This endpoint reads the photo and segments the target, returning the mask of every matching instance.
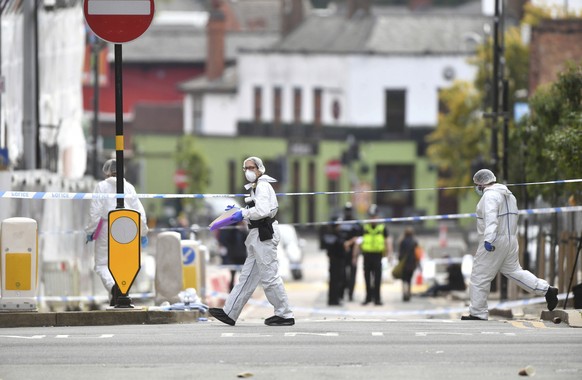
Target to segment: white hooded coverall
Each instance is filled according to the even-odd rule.
[[[272,239],[260,242],[258,228],[250,229],[245,244],[247,248],[247,258],[240,273],[239,282],[234,286],[225,303],[223,310],[230,318],[236,321],[240,315],[244,306],[251,297],[260,281],[268,301],[273,305],[275,315],[284,318],[293,318],[293,314],[289,307],[287,294],[281,277],[278,272],[277,246],[280,240],[280,234],[277,221],[273,221],[274,234]],[[243,217],[248,220],[259,220],[267,217],[274,218],[278,209],[278,203],[275,192],[270,183],[277,181],[266,174],[259,177],[255,190],[251,190],[251,197],[255,204],[254,207],[242,210]],[[250,188],[252,184],[246,184],[246,189]]]
[[[517,283],[522,289],[540,296],[545,294],[549,287],[547,281],[538,278],[528,271],[523,270],[518,260],[518,244],[517,233],[518,211],[516,199],[506,186],[501,184],[494,184],[485,188],[483,195],[476,208],[479,243],[473,264],[470,289],[470,314],[481,319],[488,319],[488,311],[487,300],[490,289],[491,282],[498,272]],[[496,248],[491,252],[485,250],[484,245],[485,240],[489,242]]]
[[[95,263],[94,270],[100,277],[104,286],[110,294],[115,282],[108,268],[108,217],[109,211],[116,209],[117,202],[117,198],[111,198],[103,199],[93,198],[90,207],[90,221],[88,225],[85,229],[86,235],[93,234],[96,230],[100,220],[103,220],[101,228],[98,236],[94,236],[95,244]],[[141,226],[140,236],[146,236],[148,231],[146,216],[145,211],[138,197],[124,198],[124,207],[130,209],[140,212]],[[110,177],[98,183],[93,192],[96,193],[117,193],[117,181],[116,177]],[[135,187],[124,179],[124,193],[127,195],[136,195]]]

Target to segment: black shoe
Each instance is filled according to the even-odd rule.
[[[210,307],[209,312],[213,317],[222,322],[229,325],[233,326],[235,325],[235,321],[228,316],[221,308],[211,308]]]
[[[111,290],[111,295],[110,306],[116,306],[118,302],[118,297],[122,295],[120,290],[117,284],[114,284]]]
[[[486,319],[484,319],[471,315],[467,315],[469,316],[463,316],[462,315],[461,320],[473,320],[486,321]]]
[[[550,286],[547,291],[545,295],[545,297],[547,304],[548,310],[551,311],[555,309],[558,303],[558,289],[555,287]]]
[[[266,319],[265,320],[265,325],[272,326],[291,326],[295,324],[295,322],[294,318],[283,318],[275,315]]]
[[[384,304],[380,301],[376,301],[374,304],[377,306],[381,306]]]

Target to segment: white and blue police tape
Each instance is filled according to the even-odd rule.
[[[106,199],[129,198],[152,199],[178,199],[228,198],[245,197],[249,195],[245,193],[225,194],[135,194],[97,193],[46,192],[10,191],[0,191],[0,198],[27,199],[49,199],[72,200]],[[277,193],[277,196],[329,195],[350,194],[373,193],[400,192],[427,191],[461,189],[470,189],[474,186],[459,186],[457,187],[410,188],[406,189],[390,189],[372,190],[350,191],[322,192]],[[565,180],[558,180],[539,182],[531,182],[512,184],[507,184],[507,187],[573,183],[582,182],[582,179],[569,179]]]

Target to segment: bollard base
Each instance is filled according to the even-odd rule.
[[[4,297],[0,299],[0,312],[38,312],[38,309],[36,301],[34,298],[18,298]]]
[[[117,302],[114,308],[121,308],[123,309],[134,308],[131,298],[126,295],[121,295],[117,297]]]

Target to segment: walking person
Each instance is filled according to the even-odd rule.
[[[242,268],[238,283],[234,287],[228,296],[223,309],[217,308],[209,308],[209,313],[214,317],[224,323],[234,326],[244,307],[260,282],[268,300],[274,308],[274,315],[265,320],[265,324],[271,326],[290,326],[295,324],[294,316],[289,306],[287,294],[281,277],[278,272],[277,248],[280,238],[278,223],[275,219],[278,209],[278,203],[274,189],[270,183],[277,180],[265,174],[266,170],[261,159],[257,157],[249,157],[243,161],[243,168],[246,178],[249,182],[245,187],[250,193],[250,197],[246,198],[247,208],[238,210],[233,216],[233,222],[244,220],[248,221],[250,230],[245,242],[247,249],[247,258]]]
[[[320,239],[320,248],[326,250],[329,261],[328,306],[340,306],[344,289],[345,278],[346,254],[344,243],[340,229],[340,225],[336,222],[341,221],[341,218],[332,218],[332,224],[324,226],[321,232]]]
[[[372,301],[376,305],[382,305],[381,296],[382,270],[382,258],[387,257],[392,255],[392,246],[388,230],[383,223],[372,222],[364,224],[362,240],[360,248],[363,256],[363,264],[366,292],[366,296],[362,305],[366,305]],[[373,204],[370,207],[368,212],[370,219],[379,219],[377,205]]]
[[[404,261],[402,272],[402,300],[406,302],[410,301],[411,295],[411,282],[414,271],[418,266],[419,261],[416,254],[418,243],[415,237],[415,233],[413,227],[406,227],[404,231],[404,235],[402,240],[399,245],[399,262]]]
[[[496,178],[493,172],[487,169],[481,169],[475,173],[473,180],[476,192],[482,197],[476,206],[477,222],[477,230],[479,238],[479,244],[474,259],[470,282],[470,307],[468,316],[462,316],[461,320],[488,320],[488,314],[487,299],[489,294],[491,282],[499,272],[508,278],[516,282],[522,289],[540,296],[545,295],[547,306],[550,311],[556,307],[558,302],[558,289],[549,285],[547,281],[538,278],[530,272],[522,269],[518,257],[518,239],[517,235],[518,211],[516,198],[508,188],[504,185],[496,183]]]
[[[104,286],[110,295],[110,306],[117,306],[117,298],[121,293],[110,272],[108,266],[108,246],[109,242],[108,223],[108,215],[110,211],[116,209],[117,202],[117,198],[102,198],[96,197],[91,200],[89,222],[85,229],[87,237],[87,242],[95,240],[94,270],[100,278]],[[134,186],[124,178],[124,195],[133,195],[133,197],[124,197],[124,207],[140,212],[141,228],[140,234],[142,247],[147,244],[147,237],[148,229],[146,215],[144,208],[139,198],[135,197],[136,193]],[[115,159],[110,159],[104,163],[102,170],[106,178],[98,183],[92,193],[113,194],[117,193],[117,171]]]
[[[344,213],[343,217],[344,221],[353,221],[349,223],[341,223],[339,226],[339,230],[343,240],[346,253],[345,266],[345,275],[344,288],[341,299],[347,293],[348,301],[353,301],[353,297],[355,286],[357,270],[357,260],[353,260],[354,256],[357,257],[357,246],[356,244],[357,238],[362,236],[362,227],[358,222],[354,221],[353,207],[351,202],[346,202],[344,209]]]

